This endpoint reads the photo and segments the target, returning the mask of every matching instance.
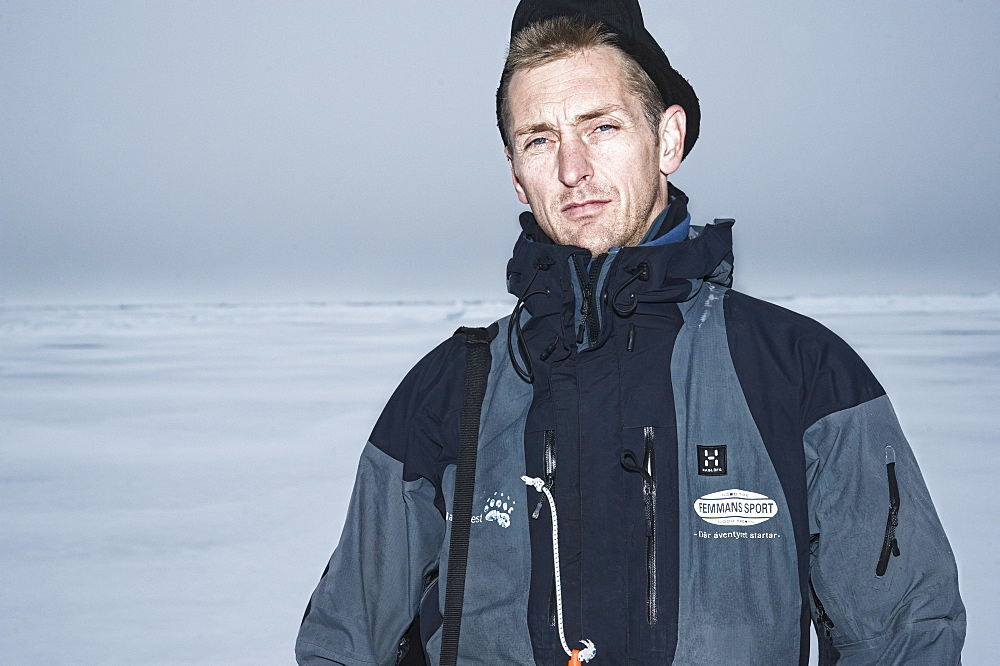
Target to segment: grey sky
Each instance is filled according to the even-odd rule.
[[[493,297],[504,295],[504,270],[522,208],[514,196],[494,120],[494,97],[514,1],[228,3],[214,2],[22,2],[0,1],[0,299],[9,304],[105,302],[336,300]],[[1000,4],[992,0],[806,2],[644,2],[647,26],[700,96],[703,109],[702,138],[673,181],[690,195],[695,222],[735,216],[737,287],[756,294],[978,292],[1000,290],[1000,189],[994,180],[1000,153]]]

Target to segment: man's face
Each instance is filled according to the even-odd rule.
[[[595,257],[613,247],[638,245],[655,216],[667,205],[667,176],[679,166],[683,147],[684,111],[675,105],[664,112],[657,135],[651,131],[639,99],[624,85],[620,52],[604,46],[513,74],[510,85],[510,146],[508,152],[515,189],[521,202],[529,205],[542,230],[556,243],[588,248]]]

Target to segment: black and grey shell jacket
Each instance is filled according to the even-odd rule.
[[[731,290],[731,221],[709,225],[696,237],[677,244],[623,248],[593,260],[584,249],[551,244],[528,213],[508,271],[508,290],[519,297],[516,327],[508,317],[490,327],[492,360],[482,414],[459,664],[565,664],[555,623],[550,511],[520,476],[541,477],[551,489],[558,510],[562,600],[568,642],[590,639],[597,647],[596,664],[806,664],[810,621],[817,626],[828,664],[958,664],[966,626],[954,558],[909,446],[881,386],[852,348],[813,320]],[[301,664],[393,664],[399,639],[418,612],[428,660],[437,664],[445,581],[466,351],[458,335],[431,352],[409,372],[386,406],[361,456],[345,528],[303,620],[295,653]]]

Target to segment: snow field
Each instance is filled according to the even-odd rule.
[[[0,664],[291,664],[294,638],[305,604],[339,536],[360,451],[385,400],[411,365],[460,325],[482,325],[508,313],[512,303],[204,305],[0,309]],[[1000,477],[995,431],[1000,423],[1000,295],[969,297],[907,297],[800,298],[777,302],[822,321],[857,348],[886,388],[917,456],[958,559],[969,620],[965,664],[989,664],[998,646],[992,607],[1000,589],[1000,557],[988,510],[990,490]]]

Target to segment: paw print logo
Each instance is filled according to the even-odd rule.
[[[488,500],[484,508],[485,520],[497,522],[501,527],[506,528],[510,526],[510,516],[513,511],[515,503],[510,497],[500,492],[495,492],[492,497]]]

